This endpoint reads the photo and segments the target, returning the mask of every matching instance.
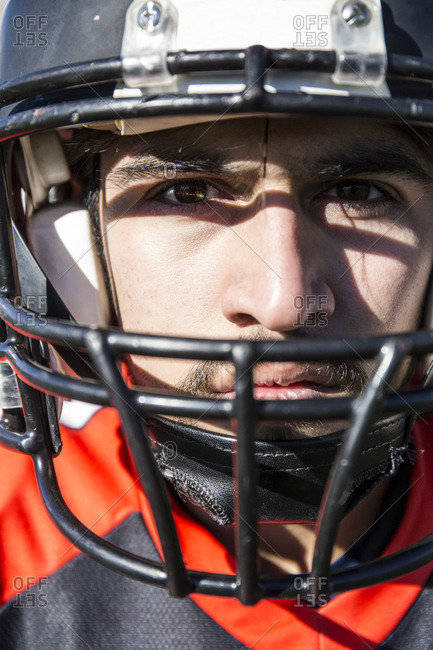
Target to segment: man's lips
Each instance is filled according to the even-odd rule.
[[[321,367],[314,368],[285,363],[272,365],[264,364],[255,368],[253,373],[254,391],[254,397],[259,400],[275,400],[308,399],[341,395],[344,391],[337,378],[332,376]],[[222,373],[214,379],[211,397],[218,398],[233,399],[235,395],[235,381],[233,373]]]
[[[255,399],[263,400],[272,399],[278,400],[301,399],[308,399],[334,395],[340,393],[340,388],[333,386],[324,386],[305,381],[299,381],[286,386],[282,386],[275,384],[272,386],[254,386],[254,395]]]
[[[342,393],[339,387],[333,386],[325,386],[306,381],[298,381],[285,386],[277,384],[269,385],[254,385],[254,398],[260,400],[279,400],[308,399],[335,396]],[[212,393],[211,397],[222,399],[234,399],[236,394],[234,389]]]

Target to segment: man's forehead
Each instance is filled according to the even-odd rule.
[[[215,152],[219,152],[224,158],[235,157],[237,153],[263,142],[267,125],[267,118],[238,118],[240,119],[220,120],[195,124],[156,131],[125,138],[126,142],[120,149],[121,152],[131,155],[140,155],[144,153],[160,154],[164,157],[164,152],[168,151],[180,154],[211,149]]]
[[[421,129],[413,128],[409,125],[355,117],[307,116],[288,116],[224,118],[148,132],[141,134],[137,131],[137,135],[125,137],[121,152],[138,153],[157,147],[163,149],[169,146],[223,146],[226,151],[234,150],[241,146],[246,147],[252,143],[245,138],[254,134],[254,143],[266,137],[290,137],[298,139],[319,139],[333,138],[337,133],[340,140],[349,140],[369,136],[381,139],[400,139],[407,136],[408,142],[413,137],[415,146],[424,140],[421,134]],[[230,141],[229,137],[236,140],[236,144]]]

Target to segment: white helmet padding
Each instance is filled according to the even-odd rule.
[[[101,267],[92,233],[91,219],[88,211],[81,202],[68,200],[53,204],[48,204],[49,188],[67,183],[71,176],[69,168],[58,133],[54,131],[37,133],[22,137],[20,141],[23,151],[32,207],[30,211],[26,210],[27,217],[27,238],[31,251],[45,274],[76,321],[80,323],[104,326],[109,323],[110,306]]]
[[[35,212],[29,221],[28,230],[28,238],[33,254],[51,283],[77,322],[104,326],[109,323],[110,306],[101,267],[93,238],[89,212],[80,203],[73,201],[65,201],[59,204],[47,205]]]
[[[26,165],[27,173],[32,199],[34,209],[36,209],[46,201],[50,187],[65,183],[70,180],[70,172],[62,147],[58,134],[54,132],[48,132],[36,133],[29,136],[23,136],[20,140]]]

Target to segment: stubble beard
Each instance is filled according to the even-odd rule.
[[[286,421],[260,422],[257,427],[256,438],[263,440],[287,440],[316,437],[343,430],[347,427],[347,420],[294,420]],[[320,372],[320,376],[324,378],[323,385],[339,385],[340,391],[337,397],[346,397],[358,395],[364,390],[369,378],[367,371],[361,362],[353,362],[349,364],[345,362],[334,362],[311,366],[305,364],[301,364],[306,373],[313,368]],[[199,361],[191,368],[183,379],[176,384],[176,389],[180,394],[188,396],[207,397],[212,393],[216,377],[222,372],[229,372],[234,368],[230,362],[212,361]],[[210,421],[186,418],[182,418],[183,423],[200,428],[208,428]],[[224,425],[228,434],[235,435],[235,426],[228,428],[226,421]],[[335,399],[335,397],[325,397],[322,399]],[[257,363],[257,368],[264,364]],[[225,394],[221,394],[222,399]]]

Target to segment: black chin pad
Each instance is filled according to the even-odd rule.
[[[233,465],[236,439],[162,418],[149,421],[149,433],[158,465],[163,475],[170,483],[181,499],[199,506],[217,523],[223,525],[231,524],[236,518],[233,507],[234,495]],[[328,477],[343,438],[343,432],[313,438],[285,441],[256,441],[255,459],[258,470],[258,522],[315,522]],[[356,473],[347,504],[347,512],[351,509],[373,489],[383,478],[393,475],[407,457],[407,443],[405,439],[405,418],[400,417],[382,421],[366,436],[361,454],[357,462]]]

